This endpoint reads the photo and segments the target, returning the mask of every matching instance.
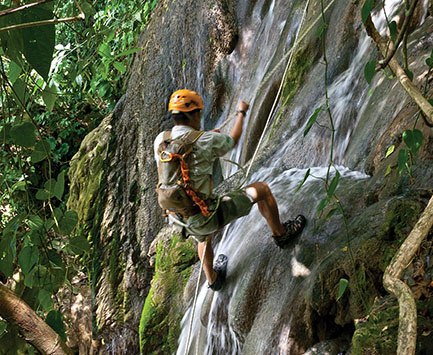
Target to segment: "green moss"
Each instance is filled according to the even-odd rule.
[[[352,341],[353,348],[351,353],[354,355],[371,354],[395,354],[396,352],[398,325],[398,307],[395,303],[387,304],[385,301],[381,300],[376,303],[374,308],[366,320],[355,322],[356,329],[353,336]]]
[[[419,203],[413,201],[407,200],[399,200],[394,203],[391,209],[387,212],[385,224],[384,223],[382,235],[386,238],[384,239],[401,241],[405,239],[411,230],[413,226],[416,222],[418,218],[420,211],[420,207]]]
[[[298,88],[302,83],[312,64],[313,58],[307,47],[300,50],[294,55],[293,59],[292,64],[285,78],[283,89],[282,98],[283,106],[288,104],[295,95]]]
[[[396,300],[389,296],[376,299],[375,303],[372,310],[366,319],[355,322],[356,329],[352,338],[352,355],[362,355],[366,354],[370,355],[381,354],[395,354],[397,349],[397,345],[399,318],[399,307]],[[417,325],[417,336],[416,354],[431,354],[433,350],[433,338],[429,335],[432,329],[431,316],[433,316],[433,299],[426,300],[417,300],[416,303],[418,316]]]
[[[418,202],[407,200],[400,200],[395,203],[387,213],[385,218],[385,222],[382,226],[381,232],[379,234],[379,238],[389,242],[384,245],[383,256],[381,260],[381,270],[384,271],[391,261],[392,257],[409,234],[419,217],[421,208]]]
[[[140,322],[139,334],[140,338],[140,350],[142,354],[166,354],[175,352],[177,345],[177,340],[180,333],[180,323],[182,316],[182,309],[181,309],[183,290],[186,282],[190,276],[193,264],[197,261],[197,257],[196,248],[192,240],[183,241],[181,235],[173,235],[169,245],[158,244],[155,265],[155,274],[152,281],[152,285],[144,305]]]

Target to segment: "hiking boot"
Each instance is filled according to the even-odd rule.
[[[215,281],[210,285],[208,287],[214,291],[217,291],[221,289],[224,283],[226,278],[226,274],[228,259],[224,254],[220,254],[214,263],[213,268],[216,273],[217,273],[217,277]]]
[[[274,240],[278,247],[283,249],[288,246],[293,239],[301,233],[304,228],[306,224],[306,218],[302,215],[298,215],[294,220],[290,220],[282,224],[286,227],[286,231],[282,236],[277,236],[273,235]]]

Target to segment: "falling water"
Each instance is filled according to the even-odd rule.
[[[270,258],[267,265],[260,265],[261,254],[275,247],[269,238],[270,231],[255,205],[250,214],[230,224],[224,238],[215,246],[215,255],[222,253],[227,254],[229,261],[227,273],[228,279],[222,292],[213,292],[208,290],[206,281],[200,288],[197,300],[197,308],[194,315],[190,306],[186,312],[181,323],[182,328],[177,354],[182,355],[186,353],[190,355],[201,354],[240,354],[246,344],[234,325],[238,321],[232,314],[238,300],[242,295],[243,281],[260,270],[262,282],[275,278],[289,290],[295,283],[295,276],[307,277],[311,271],[299,261],[299,247],[295,246],[292,251],[270,251],[275,254],[275,258]],[[324,196],[323,182],[319,180],[327,175],[326,163],[329,152],[325,151],[319,160],[322,166],[310,167],[311,175],[298,194],[293,194],[305,176],[306,169],[286,168],[282,160],[293,148],[293,142],[289,139],[276,154],[271,164],[258,170],[248,181],[267,181],[280,207],[280,214],[285,220],[300,212],[306,215],[308,220],[314,220],[314,207],[309,211],[298,211],[297,206],[316,206]],[[330,102],[338,133],[335,148],[337,161],[344,162],[344,155],[357,122],[368,101],[368,88],[363,79],[363,69],[372,52],[373,47],[366,34],[362,32],[356,53],[347,70],[340,74],[329,87]],[[272,353],[288,354],[288,344],[290,332],[290,317],[283,319],[284,305],[290,302],[290,294],[281,296],[270,293],[267,302],[272,303],[250,328],[261,336],[249,340],[249,345],[258,354],[269,353],[269,343],[274,342],[272,324],[280,321],[280,332]],[[353,171],[343,166],[337,166],[342,181],[350,184],[369,178],[364,173]],[[258,27],[258,33],[272,29],[268,22],[273,20],[271,11]],[[391,18],[399,2],[388,0],[386,4],[387,15]],[[373,19],[379,30],[383,31],[385,27],[385,20],[379,12]],[[255,74],[254,84],[261,79],[268,68],[263,64]],[[290,270],[281,270],[281,258],[290,258]],[[189,350],[185,349],[189,330],[192,336]],[[305,127],[300,127],[294,136],[301,135]],[[265,54],[271,58],[275,53],[275,48]],[[255,329],[256,323],[260,323],[260,332]],[[264,57],[261,62],[266,63],[271,62]],[[189,327],[191,316],[193,319],[192,328]],[[250,85],[245,91],[252,90]],[[271,2],[271,10],[275,3]],[[255,8],[255,13],[261,9]],[[234,156],[239,158],[239,152]],[[308,239],[308,235],[302,237]]]

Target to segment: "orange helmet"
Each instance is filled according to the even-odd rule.
[[[183,89],[175,92],[170,96],[169,106],[168,110],[170,111],[189,112],[198,109],[202,110],[204,107],[202,98],[194,91]]]

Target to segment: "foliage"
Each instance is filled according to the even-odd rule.
[[[82,140],[87,133],[98,125],[104,115],[110,111],[121,96],[129,62],[133,54],[140,50],[136,45],[140,32],[144,29],[157,0],[143,1],[80,1],[80,8],[75,0],[65,2],[51,1],[0,16],[0,140],[2,147],[0,158],[0,280],[36,291],[35,308],[60,335],[64,336],[64,320],[53,297],[60,287],[69,286],[77,261],[90,252],[92,245],[86,238],[73,234],[78,220],[77,212],[65,208],[69,192],[67,174],[69,161],[78,149]],[[78,23],[63,22],[56,25],[52,23],[35,27],[23,27],[24,23],[54,19],[77,18],[82,9],[86,19]],[[5,0],[0,6],[0,10],[10,10],[15,3]],[[5,331],[4,322],[0,322],[0,336]],[[12,25],[10,30],[1,30]],[[30,4],[30,0],[20,4]]]
[[[422,144],[423,140],[422,132],[415,128],[421,113],[420,109],[413,126],[413,130],[405,130],[401,135],[407,149],[403,148],[399,150],[397,161],[399,175],[406,171],[412,179],[412,168],[414,164],[416,154]],[[389,46],[392,42],[395,46],[399,35],[396,21],[389,21],[388,17],[385,15],[389,32],[388,44]],[[370,84],[378,69],[381,69],[376,66],[376,61],[374,60],[367,63],[364,69],[364,74],[366,81]],[[364,24],[374,8],[375,2],[374,0],[365,0],[362,9],[362,20]],[[433,68],[433,49],[429,57],[425,61],[428,69],[427,74],[425,79],[424,94],[426,97],[428,89],[428,84],[431,71]],[[414,77],[413,73],[409,68],[407,58],[405,58],[405,65],[404,70],[410,81],[412,81]],[[388,149],[385,157],[389,156],[394,152],[396,147],[395,145],[391,145]],[[407,40],[404,41],[402,50],[405,57],[407,52]],[[389,165],[385,173],[387,176],[391,171],[391,165]],[[407,29],[403,35],[407,38],[408,34]],[[406,10],[406,16],[409,16],[409,12]],[[382,1],[382,7],[384,7],[384,3]],[[407,7],[410,3],[406,3]],[[430,99],[430,104],[433,104]]]

